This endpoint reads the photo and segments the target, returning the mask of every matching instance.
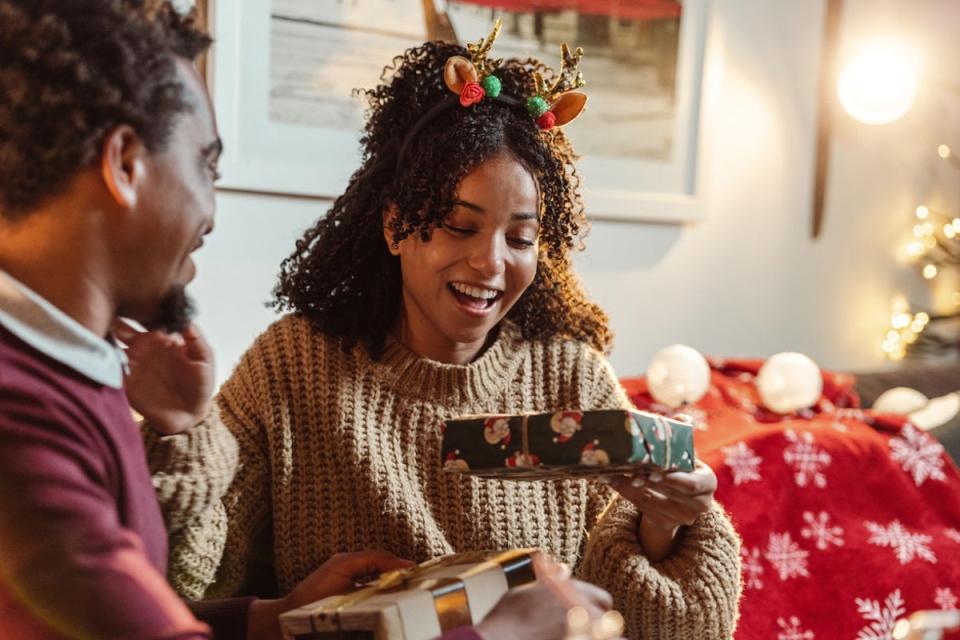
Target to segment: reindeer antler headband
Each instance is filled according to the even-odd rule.
[[[533,94],[523,100],[501,93],[501,81],[494,73],[503,64],[503,59],[491,59],[488,55],[500,31],[502,21],[498,18],[490,34],[477,42],[468,44],[467,49],[470,57],[452,56],[445,63],[443,78],[448,89],[457,96],[440,102],[425,113],[409,131],[402,145],[398,160],[399,167],[410,143],[429,121],[458,103],[466,109],[489,98],[513,106],[524,106],[541,130],[545,130],[564,125],[576,119],[586,107],[587,95],[575,90],[586,85],[578,66],[584,50],[578,47],[573,53],[564,42],[561,47],[561,63],[560,72],[552,85],[548,86],[539,72],[535,72]]]

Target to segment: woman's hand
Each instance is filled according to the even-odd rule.
[[[693,472],[649,473],[640,473],[629,476],[618,476],[610,480],[610,485],[624,497],[634,503],[641,513],[640,540],[649,558],[655,562],[668,556],[680,526],[693,524],[701,514],[708,512],[713,503],[713,497],[717,487],[717,479],[712,469],[702,461],[697,461]]]
[[[170,334],[160,331],[139,331],[118,319],[113,326],[114,336],[127,346],[126,352],[131,370],[125,378],[124,386],[131,407],[146,419],[151,428],[163,435],[171,435],[183,432],[200,422],[206,415],[215,384],[214,361],[212,350],[197,327],[192,324],[180,334]]]

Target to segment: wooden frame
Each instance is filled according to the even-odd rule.
[[[208,0],[201,3],[208,13],[214,42],[207,74],[225,144],[220,189],[333,199],[343,191],[352,172],[359,166],[358,132],[291,125],[271,121],[268,112],[270,31],[270,0],[247,0],[236,2]],[[597,219],[664,222],[673,223],[699,220],[704,216],[704,196],[700,176],[701,91],[709,10],[713,0],[684,0],[679,45],[672,158],[668,162],[597,156],[584,158],[578,166],[584,181],[584,197],[588,216]]]

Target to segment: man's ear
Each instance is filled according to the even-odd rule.
[[[142,182],[145,178],[147,149],[139,136],[130,125],[121,125],[112,130],[104,141],[101,158],[101,172],[105,185],[116,203],[123,208],[132,209],[137,205],[138,193]]]
[[[389,252],[395,256],[400,256],[399,243],[394,241],[394,235],[392,230],[392,226],[397,214],[396,204],[390,203],[385,209],[382,216],[383,222],[383,232],[385,241]]]

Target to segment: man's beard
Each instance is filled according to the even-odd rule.
[[[162,330],[168,333],[174,333],[181,332],[189,326],[195,314],[195,308],[192,300],[186,292],[185,287],[180,286],[171,289],[161,301],[157,308],[153,318],[144,326],[150,330]]]

